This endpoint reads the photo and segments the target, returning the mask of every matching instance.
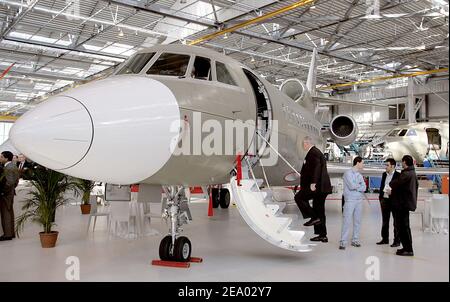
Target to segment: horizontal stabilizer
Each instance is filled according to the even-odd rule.
[[[348,170],[352,168],[351,164],[336,163],[328,162],[327,167],[329,174],[340,175],[344,174]],[[416,175],[445,175],[449,174],[449,170],[446,168],[432,168],[416,167],[415,169]],[[373,176],[371,175],[381,176],[384,171],[385,173],[385,167],[382,165],[366,165],[361,173],[366,176]]]

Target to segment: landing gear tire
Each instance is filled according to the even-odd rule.
[[[211,190],[212,198],[212,202],[213,208],[218,208],[220,203],[219,189],[217,188],[212,188]]]
[[[169,234],[168,236],[164,237],[161,242],[159,248],[159,255],[161,260],[166,261],[170,261],[175,259],[172,258],[174,258],[172,254],[171,256],[172,242],[172,238]]]
[[[192,246],[190,240],[186,237],[183,236],[176,239],[174,249],[174,259],[175,261],[184,262],[189,262],[191,257]]]
[[[220,192],[220,197],[219,204],[220,202],[220,207],[225,209],[229,207],[230,203],[230,194],[228,189],[222,189]]]

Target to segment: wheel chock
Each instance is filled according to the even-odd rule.
[[[203,259],[198,257],[191,257],[189,262],[194,263],[202,263],[203,261]]]
[[[202,263],[203,261],[203,259],[198,257],[191,257],[189,262],[168,261],[158,260],[153,260],[151,264],[157,266],[171,267],[180,268],[188,268],[190,267],[190,263]]]
[[[152,263],[152,265],[159,266],[169,267],[182,268],[188,268],[190,267],[190,263],[188,262],[183,262],[169,261],[157,260],[153,260]]]

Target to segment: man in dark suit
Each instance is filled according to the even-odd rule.
[[[418,181],[415,171],[413,158],[409,155],[405,155],[402,159],[402,163],[403,169],[400,175],[397,179],[391,181],[390,185],[391,189],[391,197],[394,215],[394,219],[397,225],[400,240],[403,248],[396,251],[396,254],[402,256],[414,256],[412,244],[412,236],[410,228],[409,215],[409,211],[415,211],[417,207]]]
[[[389,243],[389,230],[390,218],[392,211],[392,203],[391,196],[386,192],[389,190],[391,181],[396,179],[399,177],[400,173],[395,170],[396,166],[396,161],[391,158],[385,161],[385,167],[386,171],[382,175],[381,185],[380,187],[379,198],[382,215],[382,228],[381,232],[382,240],[376,244],[380,245],[387,244]],[[395,220],[394,216],[394,239],[393,243],[390,247],[396,247],[400,246],[400,239],[398,235],[398,231]]]
[[[17,167],[20,171],[21,170],[27,169],[31,167],[31,164],[27,161],[26,157],[22,154],[19,154],[18,156]]]
[[[25,180],[29,179],[29,173],[31,172],[28,170],[32,168],[32,164],[29,162],[28,162],[26,158],[23,154],[19,154],[18,156],[18,160],[16,164],[19,172],[19,177],[25,179]]]
[[[295,200],[304,218],[310,218],[310,220],[303,225],[310,226],[314,225],[314,233],[319,236],[310,239],[314,241],[328,242],[326,226],[325,205],[325,200],[328,194],[332,192],[331,184],[327,169],[325,158],[323,154],[319,149],[315,147],[310,137],[305,137],[303,141],[303,149],[307,152],[305,158],[300,174],[300,190],[295,196]],[[310,207],[309,200],[313,199],[313,207]]]
[[[4,164],[3,171],[2,179],[0,183],[0,213],[2,221],[1,222],[4,234],[0,237],[0,241],[9,240],[15,238],[14,224],[14,217],[13,204],[15,192],[15,189],[18,183],[19,178],[19,174],[16,165],[12,162],[13,154],[9,151],[3,151],[0,155],[0,162]]]

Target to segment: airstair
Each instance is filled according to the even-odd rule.
[[[252,165],[249,160],[245,158],[246,165],[242,165],[243,173],[238,173],[242,166],[238,164],[238,171],[237,176],[232,177],[230,183],[233,198],[241,215],[245,221],[251,228],[255,232],[263,239],[276,246],[285,249],[298,252],[306,252],[311,251],[314,244],[306,244],[302,242],[305,232],[298,228],[298,215],[284,213],[283,210],[286,206],[286,202],[277,202],[272,190],[266,180],[266,184],[267,188],[263,190],[259,188],[264,181],[263,179],[256,179],[252,169]],[[259,161],[260,166],[264,170],[261,161]],[[247,175],[242,178],[242,174]],[[292,168],[290,164],[286,162]]]
[[[255,232],[263,239],[276,246],[285,249],[300,252],[307,252],[312,250],[310,244],[305,244],[302,242],[305,232],[301,230],[293,228],[299,218],[294,214],[283,214],[283,208],[287,205],[283,202],[277,202],[272,199],[272,195],[270,190],[265,192],[260,190],[258,185],[262,183],[262,180],[246,179],[242,179],[239,186],[236,177],[233,177],[230,182],[234,200],[242,217],[251,228]]]

